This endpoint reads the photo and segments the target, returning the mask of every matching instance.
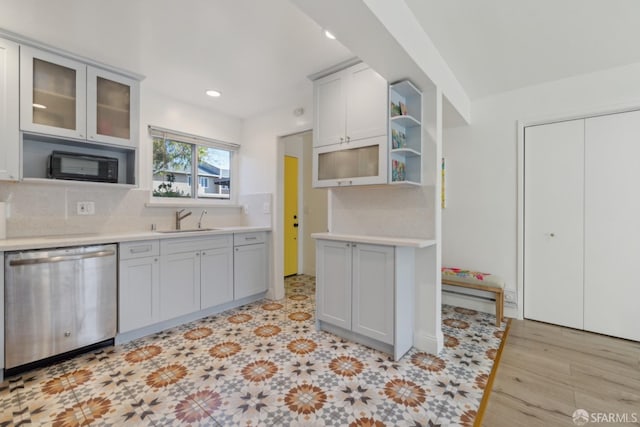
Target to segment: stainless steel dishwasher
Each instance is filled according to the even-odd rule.
[[[5,367],[9,369],[111,339],[115,336],[117,321],[117,245],[103,245],[5,253]]]

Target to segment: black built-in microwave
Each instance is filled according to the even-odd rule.
[[[117,183],[118,179],[118,159],[110,157],[59,151],[53,151],[49,157],[47,174],[49,178],[60,179],[102,182]]]

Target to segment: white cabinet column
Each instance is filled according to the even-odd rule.
[[[0,180],[18,180],[20,167],[19,114],[19,44],[0,38]]]
[[[4,351],[4,334],[5,330],[4,323],[4,305],[5,307],[4,298],[4,252],[0,252],[0,383],[4,378],[3,374],[4,372],[4,362],[5,364],[4,356],[5,352]]]

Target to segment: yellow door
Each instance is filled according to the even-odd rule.
[[[298,158],[295,157],[285,156],[284,175],[284,276],[294,275],[298,273],[298,172]]]

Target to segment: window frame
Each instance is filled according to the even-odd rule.
[[[240,149],[239,144],[222,141],[150,125],[148,125],[149,133],[151,137],[151,160],[149,201],[148,205],[157,206],[208,206],[217,205],[230,207],[237,206],[238,197],[236,180],[238,175],[238,153]],[[167,139],[182,143],[190,144],[192,148],[192,158],[190,180],[191,194],[187,197],[161,197],[153,195],[154,188],[153,173],[153,142],[156,138]],[[199,196],[198,192],[200,188],[197,157],[198,153],[197,146],[222,150],[229,152],[229,178],[230,186],[228,198],[223,198],[207,196]]]

